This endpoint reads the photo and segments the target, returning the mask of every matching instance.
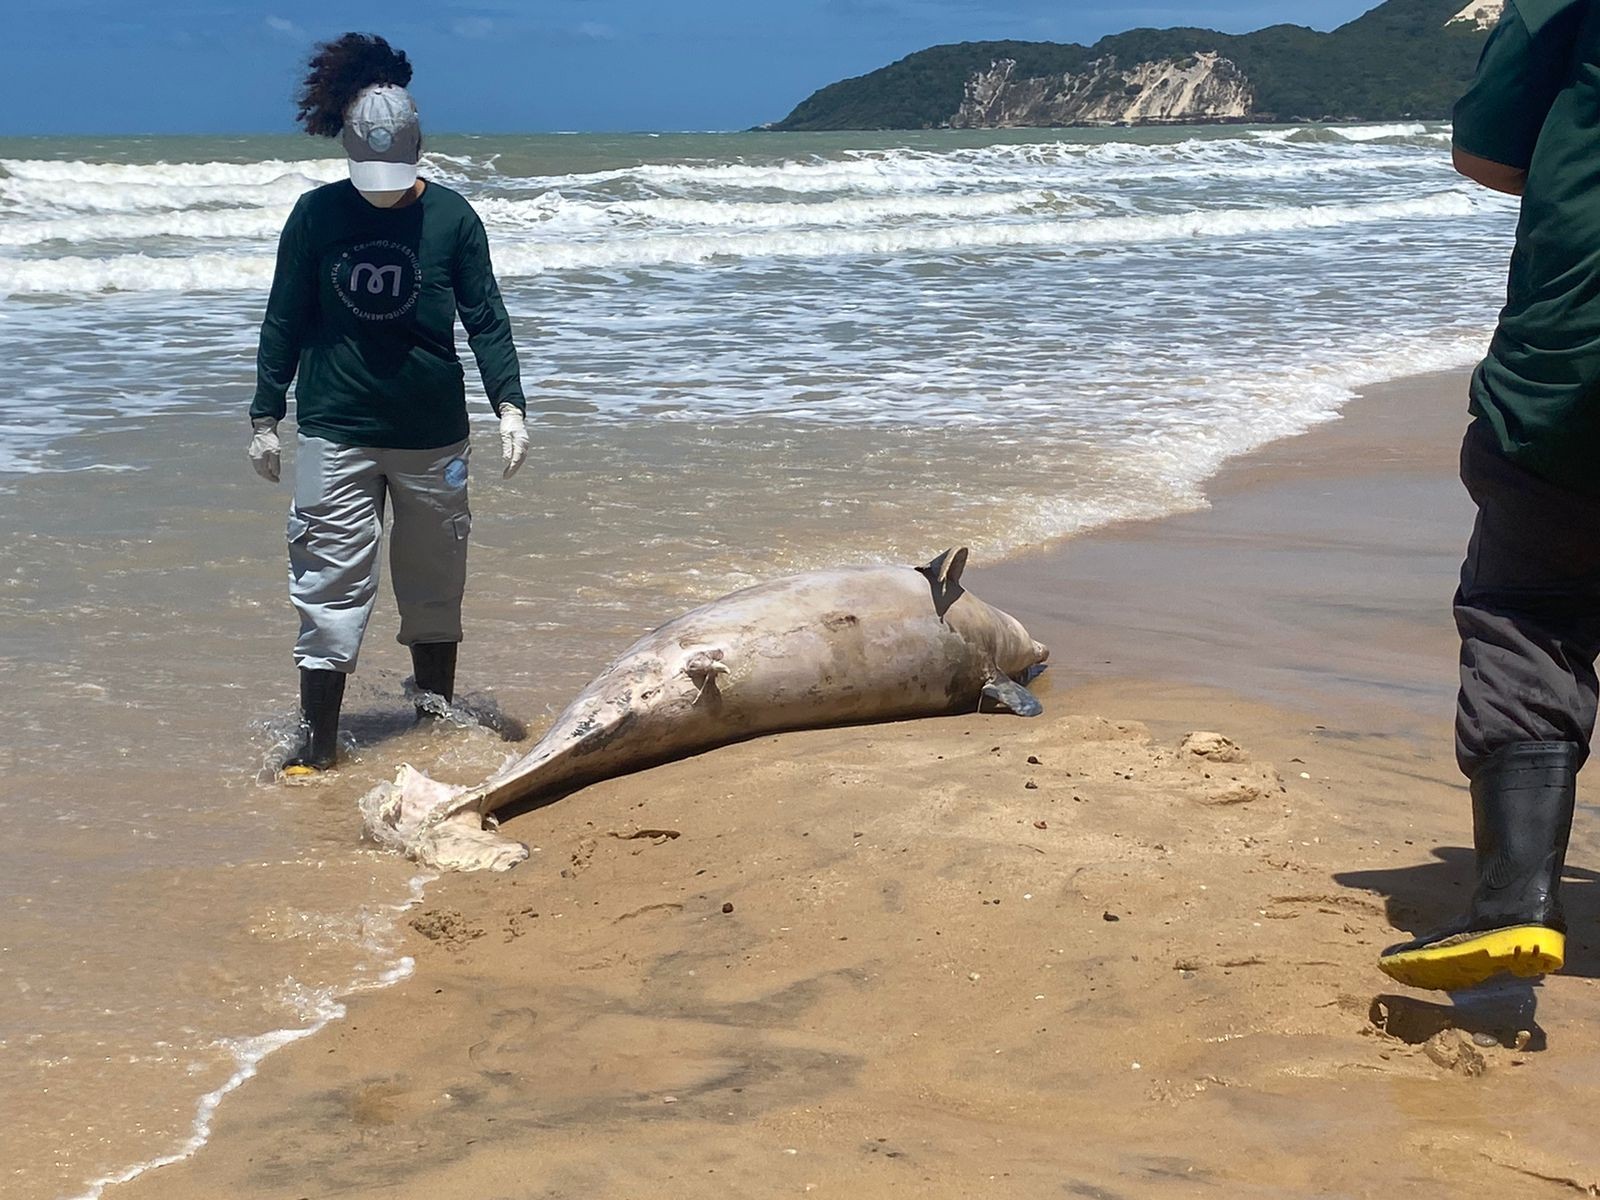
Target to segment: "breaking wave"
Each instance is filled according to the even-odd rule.
[[[0,223],[0,246],[28,246],[54,242],[108,242],[162,238],[262,240],[277,237],[290,210],[286,207],[231,210],[178,211],[158,214],[98,215]]]
[[[343,177],[347,169],[343,157],[287,161],[274,159],[247,163],[199,162],[183,163],[107,163],[75,161],[0,159],[0,169],[13,179],[73,183],[79,185],[166,185],[195,188],[222,185],[257,185],[271,182],[286,175],[298,175],[326,182]]]
[[[167,184],[131,181],[111,188],[60,179],[0,178],[0,202],[6,205],[7,218],[48,219],[68,214],[211,211],[286,208],[305,191],[321,185],[322,179],[290,172],[260,183]]]
[[[872,257],[905,254],[943,254],[1007,248],[1070,249],[1075,247],[1133,245],[1186,240],[1255,237],[1373,223],[1461,218],[1478,211],[1481,201],[1462,190],[1414,199],[1363,204],[1184,212],[1162,215],[992,223],[971,222],[865,229],[832,228],[715,235],[694,232],[584,240],[511,243],[496,252],[497,272],[508,279],[554,271],[695,264],[736,259]],[[271,286],[272,254],[208,252],[171,258],[141,253],[106,257],[0,260],[0,293],[68,293],[114,291],[220,291]]]

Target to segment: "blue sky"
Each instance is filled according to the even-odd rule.
[[[1088,41],[1135,26],[1202,25],[1239,33],[1287,19],[1325,29],[1354,18],[1377,0],[1196,0],[1189,4],[1058,0],[540,0],[408,0],[356,4],[338,0],[270,0],[256,6],[194,0],[6,0],[4,68],[0,68],[0,134],[290,131],[293,89],[310,43],[352,29],[382,33],[408,53],[418,70],[413,87],[430,129],[441,131],[730,129],[780,118],[814,89],[839,78],[864,73],[920,48],[944,42],[1001,39]]]

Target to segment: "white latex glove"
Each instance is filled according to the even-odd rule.
[[[499,408],[501,445],[504,465],[503,478],[510,479],[522,466],[527,456],[530,438],[526,430],[524,415],[512,404],[502,404]]]
[[[253,434],[249,447],[248,454],[255,471],[263,478],[272,482],[279,482],[281,473],[281,446],[277,431],[278,420],[267,417],[252,419]]]

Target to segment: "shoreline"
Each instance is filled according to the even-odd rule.
[[[1098,555],[1114,548],[1125,560],[1102,570],[1095,587],[1115,588],[1118,575],[1181,522],[1206,521],[1209,515],[1204,510],[1148,519],[1124,521],[985,565],[980,558],[968,577],[980,593],[1017,612],[1058,648],[1056,667],[1038,686],[1049,705],[1058,688],[1070,685],[1069,681],[1129,674],[1092,663],[1079,664],[1066,655],[1081,637],[1078,617],[1061,618],[1032,597],[1052,593],[1071,595],[1078,584],[1072,577],[1074,565],[1083,554]],[[292,1024],[232,1035],[219,1044],[231,1064],[199,1093],[185,1098],[188,1108],[174,1108],[170,1119],[176,1139],[150,1160],[101,1171],[62,1194],[85,1198],[118,1186],[109,1181],[160,1171],[153,1163],[183,1162],[197,1138],[202,1147],[209,1136],[203,1133],[216,1107],[211,1098],[224,1092],[231,1094],[244,1082],[239,1073],[252,1077],[276,1048],[304,1039],[328,1024],[319,1016],[312,1027]],[[1296,436],[1234,459],[1206,489],[1218,498],[1232,490],[1247,490],[1257,473],[1295,471],[1293,455],[1279,463],[1279,452],[1308,438],[1318,445],[1338,440],[1318,436],[1342,427],[1346,418],[1337,418]],[[370,988],[370,979],[363,975],[342,986],[335,984],[326,989],[328,1004],[340,1004]],[[1133,677],[1155,680],[1182,674],[1171,665],[1158,663]],[[1113,632],[1125,640],[1131,652],[1145,648],[1144,630]],[[1189,679],[1204,678],[1201,658],[1193,657],[1176,664],[1185,668]],[[379,664],[395,653],[381,638],[370,653]],[[272,1052],[238,1054],[237,1045],[270,1044]],[[1359,414],[1368,400],[1363,396],[1345,410]],[[1376,394],[1410,383],[1380,385]],[[1454,426],[1454,414],[1446,413],[1440,424]],[[406,958],[406,946],[396,950],[396,964]],[[439,752],[431,744],[416,751],[425,755]],[[396,931],[403,941],[411,936],[403,925]],[[400,667],[389,672],[394,679],[405,673]],[[375,761],[367,766],[388,776]],[[349,783],[362,790],[352,771]],[[1102,613],[1095,619],[1110,628]],[[1113,655],[1113,662],[1132,661]],[[392,753],[413,753],[400,747]],[[1444,438],[1454,437],[1453,426]]]
[[[972,575],[1044,642],[1064,648],[1087,626],[1100,651],[1076,668],[1084,678],[1202,681],[1265,702],[1364,708],[1376,699],[1410,718],[1412,733],[1422,734],[1427,715],[1449,721],[1454,697],[1456,642],[1448,609],[1474,513],[1457,477],[1458,445],[1467,425],[1465,372],[1446,371],[1406,377],[1363,387],[1335,418],[1231,460],[1205,484],[1207,507],[1148,520],[1121,522],[1015,556]],[[1380,588],[1361,587],[1363,578],[1380,578]]]
[[[485,1195],[532,1171],[551,1195],[843,1194],[1038,1195],[1063,1174],[1108,1196],[1137,1176],[1143,1197],[1176,1194],[1201,1176],[1244,1195],[1387,1195],[1401,1179],[1503,1196],[1508,1176],[1600,1180],[1600,1163],[1565,1128],[1515,1152],[1452,1153],[1462,1136],[1487,1137],[1496,1104],[1451,1089],[1496,1086],[1533,1109],[1550,1107],[1557,1066],[1517,1043],[1524,1032],[1563,1043],[1562,1067],[1600,1053],[1577,979],[1555,980],[1564,1013],[1540,1026],[1525,988],[1452,1010],[1422,997],[1389,997],[1370,959],[1392,929],[1444,908],[1464,869],[1458,844],[1408,868],[1438,836],[1459,844],[1467,824],[1447,740],[1455,654],[1447,601],[1472,511],[1453,479],[1454,448],[1466,421],[1457,377],[1428,376],[1367,389],[1338,420],[1235,461],[1207,486],[1208,510],[1105,529],[968,575],[974,591],[1015,614],[1055,650],[1041,723],[979,717],[770,737],[597,786],[511,826],[541,849],[512,877],[440,879],[412,923],[416,973],[393,989],[350,999],[346,1021],[266,1062],[255,1084],[216,1114],[214,1139],[193,1157],[111,1190],[111,1196]],[[1328,1131],[1376,1111],[1405,1129],[1389,1154],[1346,1166],[1315,1150]],[[1217,730],[1245,747],[1244,761],[1202,760],[1176,746],[1193,729]],[[1067,1005],[1037,1016],[1055,988],[1046,970],[1071,974]],[[1101,1098],[1097,1115],[1061,1105],[1087,1087]],[[1069,1125],[1094,1151],[1058,1148],[1061,1121]],[[1582,976],[1594,952],[1575,934],[1572,974]],[[981,1034],[958,1014],[977,1001],[989,1019]],[[1254,1157],[1257,1177],[1229,1174],[1232,1154]],[[677,837],[635,841],[629,827],[671,828]],[[1014,1171],[991,1170],[999,1144],[1012,1144]],[[1456,1028],[1492,1036],[1472,1058]],[[626,1162],[601,1152],[612,1137],[630,1139]],[[1292,933],[1302,921],[1317,931],[1302,951]]]
[[[1466,191],[1441,154],[1449,134],[1431,126],[1280,132],[1129,131],[822,135],[807,154],[778,153],[760,137],[481,137],[438,142],[425,172],[480,203],[535,407],[530,475],[500,479],[493,419],[467,362],[474,409],[473,534],[461,724],[417,725],[402,689],[411,668],[385,584],[345,703],[344,764],[317,787],[278,788],[275,771],[298,722],[282,555],[288,480],[271,488],[243,463],[240,437],[261,295],[285,212],[329,173],[300,136],[156,139],[136,146],[67,138],[47,159],[15,146],[6,191],[18,203],[4,286],[21,288],[6,330],[20,383],[0,409],[16,430],[0,481],[8,502],[4,656],[31,684],[7,743],[6,968],[22,992],[0,1081],[17,1115],[0,1139],[10,1190],[48,1200],[186,1145],[199,1108],[271,1031],[295,1032],[402,956],[435,947],[392,908],[407,896],[411,865],[358,842],[352,802],[408,760],[451,782],[483,780],[621,645],[708,598],[797,571],[860,563],[924,563],[951,544],[969,544],[977,592],[1022,609],[1058,650],[1056,673],[1041,681],[1056,736],[1089,711],[1159,718],[1150,763],[1214,705],[1161,707],[1186,679],[1297,707],[1262,725],[1298,728],[1336,698],[1357,710],[1390,641],[1409,654],[1413,640],[1354,605],[1338,671],[1313,634],[1313,606],[1232,580],[1214,590],[1168,552],[1167,526],[1126,521],[1198,507],[1226,462],[1336,416],[1360,386],[1388,374],[1463,365],[1482,353],[1516,203]],[[760,756],[697,760],[709,807],[681,810],[679,855],[715,836],[716,862],[742,862],[766,835],[789,864],[817,838],[789,821],[815,796],[863,789],[910,829],[920,810],[883,745],[827,740],[817,760],[860,760],[850,777],[769,778]],[[924,855],[925,876],[878,864],[916,909],[929,873],[949,887],[1015,846],[953,859],[958,836],[927,827],[905,849]],[[966,796],[984,772],[945,744],[964,727],[931,722],[916,740],[950,775],[923,778],[930,795]],[[1384,734],[1438,712],[1427,670],[1385,692],[1400,715],[1339,727]],[[662,775],[551,813],[600,822],[607,803],[665,804],[691,776]],[[635,958],[685,936],[654,909],[615,927]],[[570,871],[583,831],[538,818],[526,836]],[[732,925],[767,908],[787,869],[769,862]],[[587,903],[600,926],[622,896],[648,897],[625,871]],[[484,893],[474,954],[509,923]],[[1109,762],[1106,739],[1039,758]],[[716,803],[721,776],[747,779],[755,793]],[[847,946],[887,946],[875,915]],[[551,886],[589,895],[598,866]],[[1079,540],[1089,527],[1121,518],[1119,537]],[[621,976],[599,968],[583,974],[609,996]],[[860,888],[863,859],[829,877]],[[1241,715],[1235,733],[1277,760]],[[652,845],[633,866],[680,861]],[[879,1064],[841,1031],[866,1076]],[[1225,561],[1222,541],[1191,557]]]

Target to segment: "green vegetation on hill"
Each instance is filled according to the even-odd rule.
[[[1082,73],[1092,63],[1112,57],[1124,67],[1215,50],[1236,64],[1254,86],[1257,119],[1265,121],[1437,119],[1445,117],[1471,78],[1485,35],[1470,24],[1448,24],[1464,0],[1389,0],[1360,18],[1327,34],[1295,25],[1279,25],[1241,36],[1200,29],[1138,30],[1106,38],[1092,46],[1004,41],[953,44],[927,49],[867,75],[835,83],[814,93],[773,129],[784,130],[899,129],[935,128],[948,124],[962,104],[968,79],[1002,59],[1016,60],[1015,79]]]

